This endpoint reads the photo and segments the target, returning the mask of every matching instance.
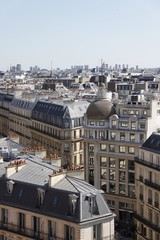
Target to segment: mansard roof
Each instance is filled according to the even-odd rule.
[[[142,144],[141,148],[144,149],[149,150],[147,151],[155,152],[159,154],[160,154],[160,133],[156,132],[153,132],[146,141]]]
[[[11,106],[16,106],[14,107],[19,108],[27,110],[32,110],[35,104],[36,103],[30,100],[22,99],[14,98],[11,103]]]
[[[53,185],[49,185],[47,180],[52,171],[53,166],[47,164],[43,164],[41,161],[36,162],[36,159],[29,158],[31,159],[26,159],[26,166],[17,172],[13,174],[7,179],[1,172],[0,181],[0,204],[6,205],[41,214],[82,224],[89,224],[95,220],[97,224],[100,222],[106,221],[106,219],[113,218],[114,214],[110,210],[99,190],[95,189],[92,185],[74,177],[68,176],[64,173],[62,173],[62,178],[57,181]],[[69,214],[70,196],[75,196],[77,199],[74,215]],[[43,203],[40,205],[37,204],[38,198],[38,190],[41,189],[44,191],[44,196]],[[96,212],[91,212],[90,207],[91,209],[89,198],[94,198],[96,203]],[[12,181],[14,184],[12,193],[7,193],[8,181]],[[6,163],[2,163],[1,167],[6,167]],[[58,177],[58,175],[50,176],[54,178]],[[28,164],[31,167],[27,167]]]

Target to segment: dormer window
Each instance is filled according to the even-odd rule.
[[[37,189],[38,193],[38,207],[41,207],[44,201],[45,194],[45,190],[43,189],[39,188]]]
[[[70,194],[69,197],[69,214],[68,215],[72,216],[76,213],[75,212],[76,209],[78,196],[74,194]]]
[[[88,200],[89,210],[90,214],[91,212],[91,216],[97,214],[98,214],[98,208],[96,198],[97,195],[93,193],[90,193],[92,194],[88,194],[86,197],[87,202]]]
[[[7,192],[8,194],[12,194],[15,182],[14,183],[11,179],[10,181],[7,181]]]

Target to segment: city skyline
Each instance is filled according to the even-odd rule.
[[[99,1],[93,0],[86,1],[82,0],[76,2],[72,0],[66,1],[62,0],[57,2],[56,0],[38,1],[24,0],[23,2],[19,0],[12,2],[6,1],[0,3],[2,11],[0,18],[2,23],[1,30],[1,43],[0,47],[1,55],[0,70],[7,70],[12,66],[20,63],[25,71],[31,66],[39,65],[42,68],[50,69],[52,60],[53,69],[59,67],[64,69],[69,68],[73,65],[79,65],[100,66],[102,58],[105,63],[113,66],[116,64],[127,64],[131,67],[137,65],[141,67],[160,67],[158,53],[160,49],[159,40],[160,42],[160,35],[157,29],[157,25],[160,20],[159,10],[160,4],[158,0],[151,1],[147,0],[124,0],[120,1],[116,0],[108,2],[104,0]]]

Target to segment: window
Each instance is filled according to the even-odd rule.
[[[91,125],[94,125],[94,122],[92,121],[91,120],[89,124]]]
[[[143,142],[144,140],[144,134],[140,134],[139,139],[140,137],[140,142]]]
[[[119,162],[119,168],[121,169],[125,169],[126,165],[126,160],[124,159],[120,159]]]
[[[121,182],[125,182],[125,171],[119,171],[119,181]]]
[[[80,147],[79,145],[80,150],[83,149],[83,144],[84,143],[80,142]]]
[[[128,188],[128,195],[131,197],[135,197],[135,186],[131,185],[129,185]]]
[[[134,154],[135,152],[135,148],[133,147],[128,147],[128,151],[130,154]]]
[[[123,115],[126,115],[127,113],[127,111],[125,110],[123,110]]]
[[[128,160],[128,170],[134,170],[134,161],[130,160]]]
[[[97,225],[93,225],[93,240],[97,240],[101,239],[102,236],[101,231],[102,231],[101,228],[101,224],[95,224]]]
[[[35,216],[33,216],[32,219],[33,224],[32,227],[33,225],[33,230],[36,236],[38,236],[40,232],[39,233],[40,229],[40,218]]]
[[[110,169],[109,172],[109,179],[113,181],[115,181],[115,170],[114,169]]]
[[[136,129],[136,122],[131,122],[131,129]]]
[[[8,221],[8,209],[4,208],[2,208],[1,211],[2,218],[1,218],[3,223],[5,224],[6,223],[7,225]]]
[[[94,144],[89,144],[89,152],[94,152]]]
[[[159,196],[157,192],[155,192],[155,199],[154,206],[157,208],[159,208]]]
[[[109,185],[109,192],[111,193],[115,193],[115,183],[114,182],[110,182]]]
[[[116,128],[117,121],[116,120],[112,120],[112,128]]]
[[[75,211],[76,209],[78,196],[74,194],[70,194],[69,197],[69,208],[68,215],[73,216],[74,216]]]
[[[145,129],[145,124],[143,123],[140,124],[140,129]]]
[[[109,151],[111,152],[115,152],[115,145],[111,144],[109,146]]]
[[[144,117],[146,114],[147,116],[147,111],[145,109],[143,112]]]
[[[76,167],[77,163],[77,156],[74,156],[74,164]]]
[[[94,165],[94,158],[90,157],[92,158],[89,158],[89,165]]]
[[[106,182],[107,181],[101,181],[101,188],[105,193],[107,191]]]
[[[89,132],[89,138],[94,138],[94,132],[95,131],[91,130]]]
[[[131,142],[135,142],[135,135],[136,134],[132,133],[130,135],[130,140]]]
[[[111,168],[115,168],[116,163],[115,158],[110,157],[109,160],[109,165]]]
[[[48,220],[48,233],[49,237],[53,237],[52,238],[56,236],[56,223],[54,221],[50,220]]]
[[[68,226],[70,225],[65,225],[65,232],[64,230],[65,234],[65,239],[70,240],[75,240],[75,231],[74,227]]]
[[[107,145],[105,144],[100,144],[100,150],[102,151],[106,151],[107,147]]]
[[[86,196],[86,200],[88,201],[89,209],[90,214],[91,212],[91,215],[96,214],[98,214],[98,208],[96,199],[96,195],[94,194],[90,194]]]
[[[125,184],[119,184],[119,194],[124,195],[125,195]]]
[[[12,194],[12,193],[14,186],[15,183],[11,180],[9,181],[7,181],[7,192],[8,194]]]
[[[115,201],[113,200],[107,200],[107,203],[112,206],[115,206]]]
[[[82,130],[79,130],[79,136],[82,137]]]
[[[38,198],[37,207],[41,207],[43,203],[45,194],[45,190],[44,189],[38,188],[37,190]]]
[[[130,172],[128,172],[128,182],[130,183],[134,183],[135,179],[134,177],[134,173]]]
[[[121,153],[125,153],[126,151],[126,147],[124,146],[119,146],[119,152]]]
[[[152,204],[152,190],[150,189],[148,189],[148,202],[151,206]]]
[[[115,132],[111,132],[111,136],[110,134],[111,138],[112,139],[116,139],[116,133]]]
[[[148,209],[148,219],[151,223],[152,221],[152,210],[150,209]]]
[[[104,121],[100,121],[99,124],[99,126],[104,126],[105,121],[104,123]]]
[[[107,175],[106,170],[102,168],[101,171],[101,179],[107,179]]]
[[[130,115],[134,115],[134,110],[128,110],[128,114]]]
[[[107,158],[105,157],[100,157],[100,163],[101,167],[106,167],[107,163]]]
[[[121,125],[121,127],[128,127],[128,122],[122,122]]]
[[[104,139],[105,137],[105,132],[104,131],[100,131],[99,133],[99,137],[100,139]]]
[[[19,215],[19,227],[21,230],[25,228],[25,214],[20,212]]]
[[[77,151],[77,145],[78,144],[74,143],[74,151]]]
[[[135,110],[135,114],[138,115],[139,115],[139,111],[137,110]]]
[[[64,152],[69,152],[70,150],[69,145],[70,144],[66,143],[64,145]]]
[[[120,135],[120,139],[121,141],[125,141],[125,133],[121,132]]]

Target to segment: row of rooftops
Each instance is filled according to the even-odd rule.
[[[112,216],[113,218],[113,213],[109,209],[101,195],[101,191],[96,189],[91,185],[82,180],[78,173],[79,178],[75,178],[75,171],[82,172],[81,168],[75,168],[71,167],[66,170],[46,163],[44,159],[51,157],[57,158],[59,156],[47,156],[44,158],[29,154],[34,150],[44,151],[44,148],[40,146],[32,149],[24,148],[22,151],[23,154],[17,159],[10,162],[6,162],[0,159],[0,204],[6,204],[13,207],[24,208],[22,209],[36,212],[50,216],[79,223],[81,223],[95,219],[104,218]],[[77,201],[74,213],[70,214],[69,209],[69,203],[72,198],[76,197]],[[87,198],[94,198],[96,205],[92,212],[90,208],[90,200]],[[43,201],[40,203],[38,199],[41,193],[43,193]]]

